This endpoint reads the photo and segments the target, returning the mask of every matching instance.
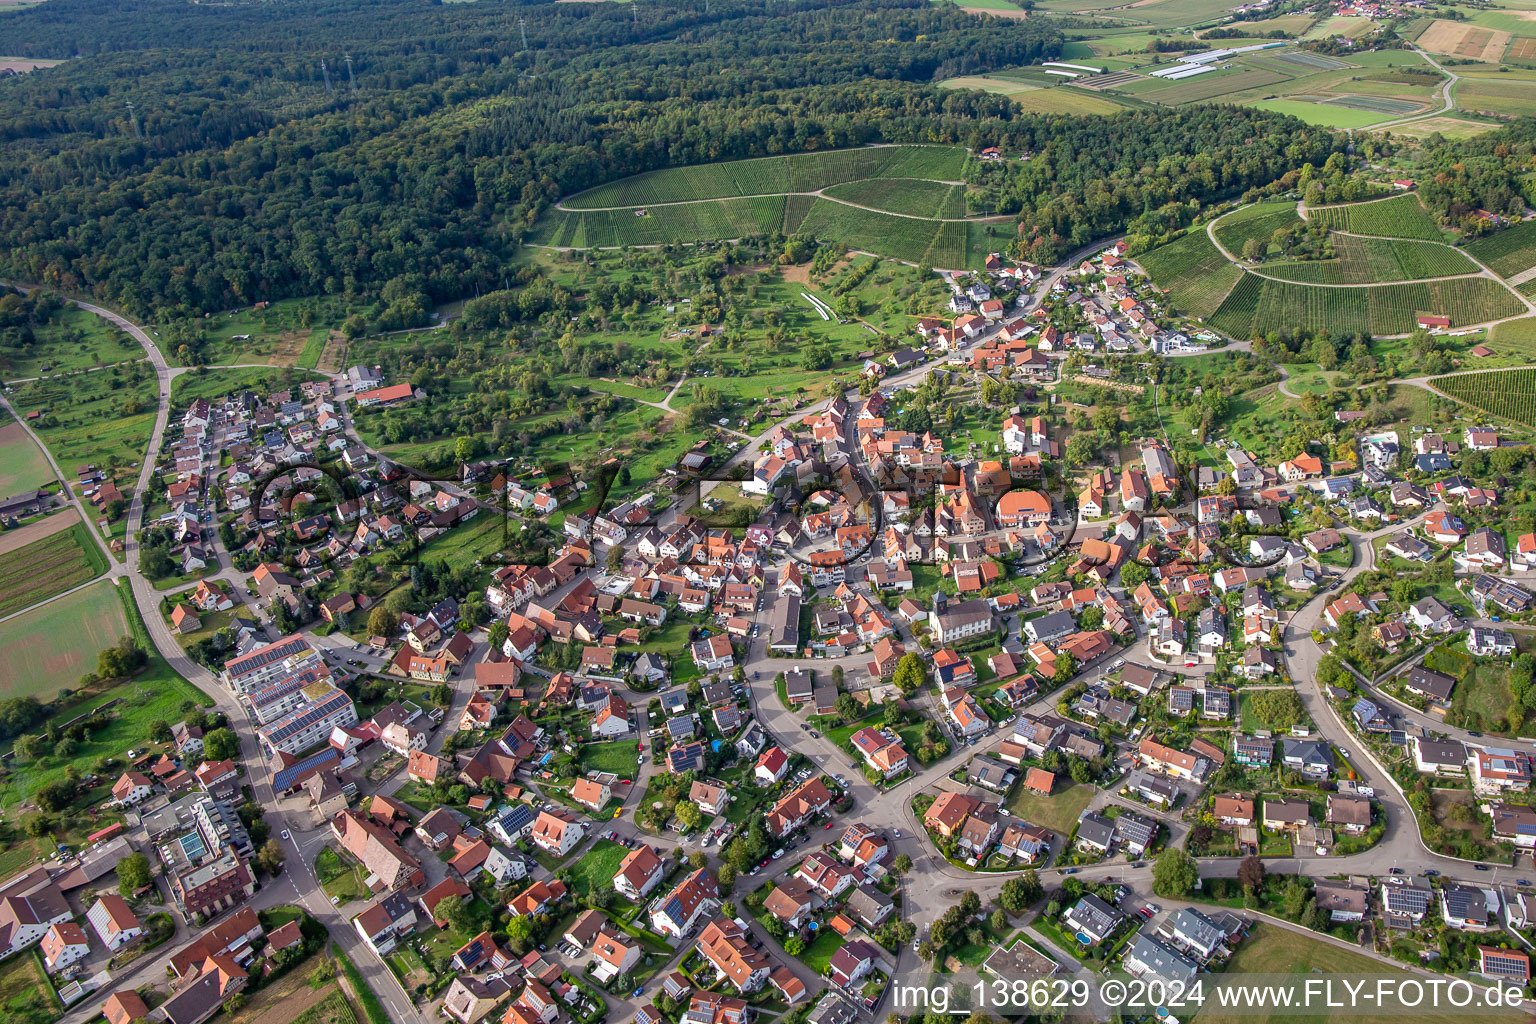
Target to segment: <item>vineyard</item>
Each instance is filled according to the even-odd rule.
[[[1478,273],[1479,268],[1460,251],[1450,246],[1433,242],[1359,237],[1335,234],[1330,237],[1336,259],[1266,263],[1261,269],[1262,274],[1300,283],[1333,284],[1367,284]]]
[[[567,208],[589,210],[612,207],[634,207],[671,202],[816,191],[832,185],[875,178],[905,178],[960,181],[967,155],[963,148],[939,146],[882,146],[736,161],[656,170],[599,186],[565,200]]]
[[[1435,313],[1449,316],[1454,327],[1514,315],[1525,307],[1499,283],[1482,277],[1365,287],[1317,287],[1265,279],[1246,273],[1209,320],[1213,326],[1234,338],[1245,339],[1284,329],[1328,330],[1333,336],[1357,334],[1380,335],[1405,334],[1415,330],[1417,313]]]
[[[828,187],[824,194],[829,197],[895,214],[929,218],[962,218],[966,217],[965,186],[921,179],[899,178],[876,178]]]
[[[1169,291],[1175,307],[1185,313],[1197,316],[1209,316],[1214,313],[1242,274],[1240,270],[1225,259],[1203,230],[1195,229],[1178,239],[1136,258],[1143,269],[1161,287]]]
[[[735,238],[784,231],[786,197],[780,196],[755,198],[707,201],[649,208],[640,216],[634,209],[590,211],[554,211],[536,228],[531,240],[535,244],[576,248],[666,244]]]
[[[1386,200],[1335,206],[1314,207],[1307,210],[1307,221],[1329,228],[1359,234],[1443,241],[1444,235],[1414,195],[1404,195]]]
[[[1467,251],[1502,276],[1509,277],[1536,266],[1536,221],[1528,221],[1473,242],[1466,246]]]
[[[897,216],[851,207],[825,199],[816,199],[796,229],[824,240],[834,241],[847,248],[869,251],[914,263],[925,263],[938,268],[957,269],[979,266],[986,252],[971,249],[969,229],[984,227],[959,221],[939,221]],[[1009,240],[1005,235],[999,243]]]
[[[1213,229],[1218,241],[1234,256],[1241,255],[1244,245],[1249,239],[1257,239],[1268,247],[1270,238],[1275,230],[1295,226],[1299,221],[1294,202],[1279,203],[1263,203],[1243,208],[1222,217],[1217,221]]]
[[[1429,383],[1438,390],[1462,402],[1497,416],[1528,426],[1536,426],[1536,369],[1515,369],[1506,371],[1491,371],[1445,376],[1432,378]]]

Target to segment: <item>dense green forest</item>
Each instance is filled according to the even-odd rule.
[[[386,299],[389,323],[410,324],[435,302],[507,286],[506,264],[530,226],[557,196],[658,167],[888,141],[1000,144],[1035,157],[985,169],[1003,211],[1020,215],[1020,253],[1045,260],[1169,205],[1199,204],[1270,180],[1303,162],[1321,163],[1335,144],[1327,132],[1275,114],[1230,108],[1128,113],[1111,119],[1025,115],[1003,96],[935,90],[935,80],[1057,57],[1063,40],[1049,19],[987,20],[929,0],[720,0],[707,4],[432,4],[414,0],[345,0],[201,6],[178,0],[54,0],[0,17],[7,52],[79,60],[0,83],[0,269],[6,276],[98,296],[137,315],[182,315],[319,292]]]

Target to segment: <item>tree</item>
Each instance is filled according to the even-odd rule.
[[[440,900],[434,911],[434,916],[463,934],[472,934],[474,930],[474,921],[470,907],[461,896],[453,895]]]
[[[1238,868],[1237,879],[1244,889],[1256,893],[1263,887],[1266,870],[1261,860],[1257,856],[1249,855],[1241,861]]]
[[[118,877],[118,891],[126,899],[131,899],[135,893],[152,884],[152,875],[149,862],[143,853],[131,853],[118,862],[116,869]]]
[[[1024,875],[1007,881],[1002,886],[997,899],[998,904],[1010,913],[1017,914],[1022,912],[1043,896],[1043,888],[1035,872],[1031,871]]]
[[[23,821],[23,830],[31,837],[38,838],[50,834],[57,826],[57,821],[50,815],[39,810],[27,816]]]
[[[840,719],[845,723],[854,721],[860,716],[861,707],[851,694],[844,693],[837,697],[835,703],[835,710]]]
[[[911,871],[913,864],[911,857],[905,853],[900,853],[895,859],[893,865],[894,870],[901,875]]]
[[[691,831],[701,823],[702,815],[698,807],[690,801],[678,802],[674,810],[674,813],[684,832]],[[703,857],[701,852],[696,851],[694,857]]]
[[[509,628],[506,621],[498,621],[491,624],[487,630],[489,646],[493,649],[501,649],[509,635]]]
[[[285,856],[285,851],[280,843],[275,839],[268,839],[261,847],[256,858],[257,868],[269,876],[274,876],[281,872]]]
[[[1151,573],[1147,567],[1138,562],[1129,561],[1122,565],[1120,572],[1121,585],[1129,591],[1133,591],[1143,583],[1150,579]]]
[[[783,947],[786,953],[793,957],[799,957],[805,950],[806,944],[800,936],[796,935],[790,937],[784,942]]]
[[[892,681],[904,694],[910,694],[928,682],[927,668],[923,659],[916,653],[907,653],[900,658],[894,671]]]
[[[37,759],[50,749],[45,737],[34,734],[25,734],[18,737],[13,746],[15,758],[20,762],[30,762]]]
[[[527,953],[529,949],[533,932],[532,923],[528,917],[520,915],[512,918],[507,925],[507,933],[509,944],[514,951],[520,955]]]
[[[151,742],[160,743],[169,741],[172,737],[171,724],[163,719],[156,719],[150,723],[148,730],[148,736]]]
[[[207,760],[216,761],[232,759],[239,754],[239,739],[233,731],[227,728],[218,728],[205,734],[204,741],[204,756]]]
[[[1153,866],[1153,889],[1156,894],[1170,899],[1183,899],[1193,892],[1199,881],[1199,867],[1194,858],[1184,851],[1175,847],[1169,847],[1159,854]]]
[[[696,870],[700,870],[708,866],[708,857],[703,851],[697,850],[690,855],[689,860],[690,867]]]
[[[398,615],[383,604],[378,604],[371,610],[367,622],[367,627],[370,635],[388,638],[393,637],[398,628],[399,622]]]

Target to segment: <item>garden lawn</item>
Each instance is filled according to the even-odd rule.
[[[316,876],[327,895],[338,901],[342,905],[369,895],[362,866],[346,861],[331,847],[325,847],[317,854],[314,866]]]
[[[822,926],[818,931],[814,940],[808,944],[799,959],[819,975],[825,974],[832,958],[844,944],[844,940],[828,926]]]
[[[1403,973],[1403,968],[1342,948],[1335,943],[1261,922],[1254,927],[1227,965],[1225,973],[1234,975],[1263,974],[1307,975],[1316,973],[1327,974],[1394,975]],[[1217,1012],[1201,1012],[1194,1018],[1195,1024],[1265,1024],[1270,1021],[1287,1024],[1319,1024],[1333,1018],[1334,1014],[1259,1013],[1246,1011],[1242,1016]],[[1450,1016],[1425,1013],[1391,1017],[1399,1024],[1439,1024],[1453,1020]],[[1352,1020],[1367,1022],[1386,1020],[1380,1016],[1352,1016]]]
[[[622,740],[608,743],[588,743],[581,748],[578,761],[583,770],[610,772],[622,778],[631,778],[636,768],[637,749],[634,740]]]
[[[14,1024],[44,1024],[60,1017],[60,1007],[44,974],[39,955],[29,950],[12,957],[0,967],[0,1007]]]
[[[1050,796],[1041,796],[1020,785],[1007,804],[1009,810],[1016,817],[1069,836],[1075,828],[1078,818],[1094,797],[1095,789],[1091,785],[1072,783],[1058,778],[1057,786]]]
[[[604,839],[598,839],[570,869],[572,886],[578,895],[584,896],[596,887],[612,884],[612,880],[618,873],[620,863],[630,851],[621,844]]]

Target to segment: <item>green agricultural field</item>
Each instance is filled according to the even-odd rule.
[[[1257,239],[1267,247],[1275,230],[1292,228],[1301,222],[1294,202],[1282,201],[1257,204],[1240,209],[1219,218],[1213,229],[1218,241],[1232,254],[1241,255],[1248,239]]]
[[[1268,263],[1259,268],[1263,274],[1303,283],[1326,284],[1367,284],[1479,273],[1479,267],[1459,250],[1447,245],[1432,242],[1360,237],[1334,234],[1331,240],[1336,254],[1335,259]]]
[[[1418,312],[1448,315],[1455,327],[1519,314],[1525,307],[1504,286],[1486,278],[1471,278],[1365,287],[1317,287],[1265,279],[1249,273],[1234,287],[1210,320],[1212,326],[1239,340],[1289,327],[1331,331],[1336,334],[1362,333],[1375,335],[1406,334],[1414,330]]]
[[[97,654],[129,632],[121,604],[112,583],[103,581],[0,624],[0,697],[32,696],[47,702],[61,689],[74,686],[82,674],[95,668]],[[70,538],[70,530],[55,536]]]
[[[564,203],[568,208],[588,210],[609,207],[630,207],[728,197],[781,195],[792,192],[813,192],[835,184],[871,178],[890,177],[924,178],[942,181],[960,181],[967,154],[962,148],[938,146],[893,146],[861,148],[663,169],[612,182],[572,196]]]
[[[1139,3],[1129,6],[1122,0],[1046,0],[1035,8],[1057,14],[1072,14],[1086,12],[1103,12],[1112,17],[1121,17],[1161,28],[1190,27],[1213,24],[1222,20],[1232,5],[1224,0],[1155,0],[1151,3]]]
[[[1466,246],[1467,252],[1484,263],[1501,276],[1509,277],[1536,266],[1536,221],[1527,221],[1474,241]]]
[[[1398,118],[1400,114],[1358,109],[1330,103],[1319,103],[1297,99],[1274,99],[1254,102],[1249,105],[1257,108],[1290,115],[1312,124],[1344,130],[1364,128],[1377,123]]]
[[[1389,199],[1344,205],[1307,208],[1306,219],[1311,223],[1317,223],[1333,229],[1359,234],[1444,241],[1444,235],[1414,195],[1403,195]]]
[[[81,673],[95,668],[99,648],[114,643],[125,633],[133,635],[143,649],[151,651],[147,667],[128,681],[104,681],[75,692],[51,710],[51,722],[65,723],[114,701],[105,727],[88,732],[68,758],[49,756],[0,776],[0,808],[8,809],[28,800],[37,789],[62,778],[70,765],[84,774],[99,757],[120,757],[127,748],[142,744],[152,721],[176,721],[184,715],[183,705],[211,706],[211,699],[175,673],[154,650],[130,595],[105,581],[80,593],[93,596],[93,600],[68,616],[62,611],[79,597],[74,594],[6,623],[0,641],[9,666],[31,656],[19,650],[21,646],[59,651],[59,655],[21,662],[35,671],[55,672],[54,686],[75,686]],[[105,784],[81,799],[95,807],[110,797]],[[60,651],[62,636],[71,638],[69,651]],[[105,602],[117,601],[117,619]],[[31,631],[24,635],[19,631],[24,625]]]
[[[64,305],[49,322],[34,329],[35,340],[31,345],[13,347],[0,345],[0,370],[8,380],[34,377],[43,374],[58,374],[144,358],[143,350],[136,340],[111,322],[73,305]]]
[[[1284,85],[1292,81],[1295,75],[1266,68],[1235,65],[1231,68],[1174,81],[1156,78],[1143,79],[1116,90],[1143,100],[1171,106],[1189,103],[1206,102],[1237,93],[1262,89],[1273,91],[1273,87]]]
[[[1502,116],[1524,116],[1536,113],[1536,84],[1528,81],[1490,81],[1470,79],[1458,84],[1455,93],[1456,105],[1460,110],[1472,113]]]
[[[77,524],[7,553],[0,561],[0,617],[11,614],[88,581],[106,570],[106,559],[82,523]]]
[[[1195,228],[1179,239],[1137,257],[1137,261],[1158,285],[1169,290],[1175,307],[1188,314],[1205,317],[1213,314],[1242,275],[1241,271],[1224,258],[1203,229]]]
[[[9,496],[46,487],[57,480],[43,453],[15,420],[0,411],[0,496]]]
[[[1431,379],[1430,384],[1439,390],[1464,403],[1492,414],[1529,426],[1536,427],[1536,369],[1513,369],[1504,371],[1491,371],[1450,375]]]
[[[922,179],[894,178],[877,178],[831,186],[824,192],[827,197],[885,212],[923,218],[965,218],[965,186]]]

